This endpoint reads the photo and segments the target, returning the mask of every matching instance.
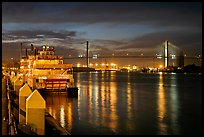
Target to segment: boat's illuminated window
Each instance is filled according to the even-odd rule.
[[[72,70],[70,69],[68,69],[67,72],[67,74],[72,74]]]

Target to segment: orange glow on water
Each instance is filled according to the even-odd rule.
[[[163,84],[164,86],[163,79],[163,75],[161,72],[159,75],[159,83],[158,98],[158,110],[159,126],[161,134],[166,134],[167,132],[167,126],[164,122],[164,118],[166,114],[166,102],[165,95],[164,91],[165,92],[164,88]]]

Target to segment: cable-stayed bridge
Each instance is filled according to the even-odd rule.
[[[202,58],[199,54],[199,56],[188,56],[184,55],[183,51],[177,46],[170,42],[166,40],[166,41],[158,45],[157,44],[157,49],[158,47],[161,54],[151,55],[146,55],[142,54],[138,55],[107,55],[93,56],[89,56],[89,53],[88,42],[87,40],[86,56],[80,56],[76,57],[72,56],[64,57],[65,61],[67,59],[85,59],[86,57],[86,61],[87,67],[89,64],[89,60],[93,58],[96,59],[111,59],[118,58],[122,59],[129,58],[136,58],[153,59],[157,59],[155,58],[163,59],[163,63],[165,68],[169,67],[172,60],[175,60],[175,63],[173,63],[174,66],[183,67],[184,65],[184,60],[190,59],[194,59],[202,60]]]

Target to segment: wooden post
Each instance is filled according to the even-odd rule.
[[[27,98],[32,92],[30,88],[26,82],[20,89],[19,92],[19,123],[24,124],[26,124],[26,100]]]
[[[25,75],[24,73],[22,77],[23,83],[27,82],[26,81]]]
[[[15,76],[15,72],[13,71],[11,71],[11,77],[14,77]]]
[[[14,82],[14,91],[18,92],[17,93],[18,96],[19,94],[19,90],[21,87],[23,83],[22,81],[21,81],[17,78]]]
[[[44,135],[45,133],[45,113],[46,105],[45,101],[38,91],[37,89],[32,93],[31,94],[26,100],[26,124],[31,127],[34,132],[39,135]]]
[[[18,77],[14,76],[11,78],[11,82],[14,87],[14,82],[17,78]]]

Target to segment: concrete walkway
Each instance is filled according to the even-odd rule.
[[[6,79],[4,76],[2,79],[2,135],[8,135],[8,101],[7,97],[6,84]]]

